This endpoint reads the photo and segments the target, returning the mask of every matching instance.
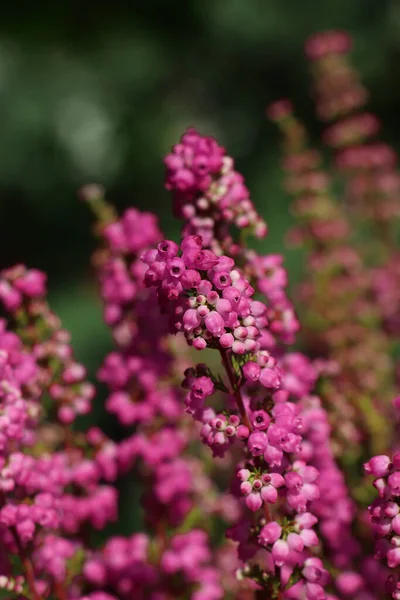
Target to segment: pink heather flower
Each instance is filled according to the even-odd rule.
[[[392,494],[395,496],[400,496],[400,471],[397,471],[388,476],[388,485]]]
[[[350,37],[345,31],[327,31],[315,34],[309,37],[305,45],[305,51],[308,58],[312,60],[317,60],[331,54],[345,54],[351,49],[351,41]]]
[[[268,322],[265,316],[268,308],[261,302],[252,300],[254,289],[241,273],[234,268],[233,260],[225,256],[216,256],[211,250],[199,249],[204,240],[198,236],[187,236],[181,244],[181,257],[165,260],[160,253],[143,253],[143,260],[148,266],[144,279],[147,287],[156,287],[159,304],[170,316],[171,332],[183,331],[188,342],[199,350],[208,347],[232,350],[234,354],[243,355],[252,354],[251,364],[243,366],[245,376],[254,381],[260,376],[261,383],[272,390],[277,390],[281,384],[281,372],[274,357],[261,348],[263,336],[268,334]],[[189,270],[200,270],[201,280],[191,277],[187,279],[184,274]]]
[[[263,410],[254,411],[251,415],[251,422],[252,426],[255,430],[262,431],[267,430],[271,422],[271,419],[267,412]]]
[[[243,469],[238,472],[238,476],[242,482],[240,487],[241,491],[246,497],[246,504],[251,511],[256,511],[262,506],[263,502],[275,503],[278,495],[276,487],[278,488],[284,485],[284,480],[282,476],[276,473],[267,474],[263,474],[261,478],[254,477],[248,469]]]
[[[233,442],[235,437],[237,434],[237,427],[241,420],[235,415],[233,415],[228,418],[223,414],[219,414],[208,421],[203,418],[204,424],[201,432],[201,436],[204,442],[212,448],[214,456],[223,456]]]
[[[212,395],[214,392],[214,385],[210,377],[203,376],[195,378],[191,386],[191,391],[194,397],[202,399]]]
[[[250,228],[257,237],[263,237],[266,233],[266,225],[256,211],[250,199],[248,191],[244,184],[242,176],[234,170],[234,160],[225,154],[225,150],[212,138],[202,136],[193,129],[189,129],[182,137],[179,144],[174,145],[171,153],[165,158],[166,172],[165,187],[172,192],[175,213],[186,221],[183,230],[184,237],[201,235],[208,247],[220,250],[223,241],[233,254],[237,248],[229,234],[230,224],[240,228]],[[223,224],[220,236],[215,237],[215,223]],[[187,249],[195,249],[192,243]]]
[[[391,526],[393,530],[396,534],[400,535],[400,515],[398,514],[396,514],[391,522]],[[398,509],[398,506],[395,507]]]
[[[263,454],[268,443],[268,439],[266,433],[261,431],[257,432],[251,433],[247,441],[247,444],[251,454],[254,456],[259,456]]]
[[[257,363],[250,361],[249,361],[242,367],[244,377],[248,380],[253,381],[257,381],[260,377],[261,372],[261,368]]]
[[[288,535],[287,539],[287,543],[290,550],[296,552],[302,552],[304,548],[305,544],[303,539],[301,535],[299,535],[293,532]]]
[[[372,475],[375,477],[382,477],[388,474],[391,461],[389,457],[384,455],[378,455],[380,456],[375,456],[368,461],[369,462],[364,463],[364,468],[367,473]]]
[[[22,295],[15,289],[6,281],[0,281],[0,299],[3,303],[7,310],[12,311],[18,309],[22,303]]]
[[[271,553],[274,560],[276,566],[281,567],[285,562],[289,555],[290,550],[287,542],[283,540],[279,539],[273,544]]]
[[[221,347],[225,349],[228,348],[232,347],[232,346],[234,342],[234,338],[232,334],[230,333],[224,333],[220,338],[220,343]]]
[[[364,585],[364,581],[362,576],[355,572],[349,571],[341,573],[336,577],[335,582],[336,586],[340,592],[346,596],[353,596],[359,592],[360,592]]]
[[[399,564],[400,566],[400,547],[397,547],[392,549],[387,552],[387,561],[389,568],[396,568]]]
[[[205,325],[208,331],[210,331],[212,335],[216,337],[220,337],[225,332],[225,328],[224,321],[221,315],[217,311],[213,311],[206,315],[205,321]]]
[[[183,317],[183,323],[185,331],[191,332],[198,327],[201,323],[201,317],[197,309],[188,309],[185,313]]]
[[[246,504],[249,509],[253,512],[255,512],[260,509],[263,503],[263,502],[259,493],[257,492],[250,492],[250,493],[246,495]]]
[[[260,532],[259,536],[259,540],[261,544],[265,546],[269,544],[273,544],[280,538],[282,531],[281,526],[276,521],[272,521],[263,526]]]
[[[107,356],[98,377],[110,389],[105,407],[130,429],[120,442],[111,441],[96,427],[85,434],[68,428],[78,415],[88,413],[96,390],[86,380],[86,370],[74,357],[69,336],[45,303],[45,276],[23,267],[1,274],[0,298],[17,322],[21,314],[28,324],[21,340],[4,334],[0,320],[0,524],[5,552],[15,553],[15,534],[32,562],[39,596],[55,595],[58,581],[63,595],[80,600],[126,600],[138,596],[159,600],[179,589],[194,600],[221,600],[239,590],[231,575],[240,565],[232,558],[224,568],[203,530],[185,528],[193,514],[205,515],[211,526],[214,518],[239,519],[244,503],[252,512],[281,500],[272,512],[277,521],[267,523],[264,517],[242,520],[230,529],[229,537],[239,542],[239,558],[246,561],[261,556],[261,566],[273,587],[286,585],[292,574],[300,580],[299,598],[321,600],[327,577],[321,562],[303,549],[316,544],[315,519],[312,513],[293,514],[318,505],[319,485],[317,468],[306,463],[305,455],[321,465],[326,478],[326,496],[341,517],[351,521],[351,510],[342,505],[341,486],[326,454],[330,427],[313,415],[307,420],[302,400],[310,393],[316,376],[308,362],[299,356],[285,359],[283,344],[291,340],[299,324],[283,289],[288,281],[279,256],[259,257],[234,242],[228,227],[248,228],[261,237],[267,229],[253,206],[243,179],[217,142],[190,129],[166,159],[166,186],[173,194],[176,213],[186,220],[182,243],[162,240],[154,215],[130,209],[118,221],[101,201],[101,190],[93,188],[85,193],[99,213],[98,230],[105,244],[96,258],[106,319],[112,330],[116,349]],[[143,477],[146,525],[152,533],[110,537],[101,548],[93,548],[81,535],[87,527],[100,530],[118,517],[117,477],[132,468]],[[203,451],[194,440],[201,428],[200,438],[218,456],[223,456],[238,437],[235,450],[220,467],[238,471],[229,502],[202,467]],[[221,379],[202,364],[185,370],[185,403],[174,382],[177,372],[185,369],[187,360],[179,345],[183,336],[193,348],[219,350],[227,372]],[[396,531],[398,512],[384,498],[370,510],[380,532],[391,520]],[[53,404],[54,424],[46,431],[41,401],[48,396]],[[382,477],[384,492],[396,494],[398,486],[392,471]],[[1,587],[11,568],[0,554]],[[180,334],[171,353],[166,339],[167,331]],[[393,535],[385,556],[397,550],[398,539]],[[266,303],[253,300],[256,286],[266,297]],[[82,563],[82,572],[72,573],[70,567]],[[231,556],[224,544],[220,550],[224,558]],[[211,406],[205,402],[218,389]],[[186,533],[170,533],[183,525]],[[220,256],[224,247],[229,256]]]
[[[262,369],[261,374],[259,378],[260,382],[268,389],[276,390],[280,388],[281,382],[281,374],[279,368],[274,369],[266,367],[267,368]]]
[[[250,431],[247,426],[241,425],[237,428],[237,437],[242,440],[246,440],[249,436],[250,435]]]
[[[211,251],[206,249],[199,250],[195,249],[191,250],[183,250],[182,258],[185,265],[190,269],[194,269],[202,271],[206,271],[212,268],[218,264],[219,260],[217,256]]]

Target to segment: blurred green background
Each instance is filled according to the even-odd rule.
[[[101,322],[101,309],[88,261],[94,244],[90,234],[90,215],[86,207],[77,200],[76,191],[81,185],[95,180],[107,186],[108,196],[121,210],[131,204],[156,211],[168,236],[177,235],[178,225],[170,215],[170,198],[163,188],[163,156],[188,125],[195,125],[203,133],[215,135],[236,159],[238,169],[244,173],[255,202],[270,224],[270,234],[264,248],[280,252],[283,234],[290,222],[287,199],[281,190],[278,135],[264,117],[265,104],[282,96],[291,96],[315,139],[319,133],[308,92],[309,80],[302,50],[303,42],[310,33],[327,28],[346,28],[355,38],[354,60],[372,93],[372,107],[384,120],[386,138],[395,144],[400,140],[400,85],[400,2],[391,0],[193,0],[95,4],[61,0],[56,3],[3,3],[0,22],[0,105],[2,113],[0,143],[0,267],[22,261],[48,271],[52,304],[72,331],[77,355],[94,372],[111,343],[108,332]],[[288,265],[294,277],[300,263],[289,252]]]

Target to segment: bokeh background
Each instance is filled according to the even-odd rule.
[[[77,200],[77,188],[94,180],[106,186],[108,198],[121,210],[131,204],[157,212],[167,236],[177,236],[179,226],[170,215],[170,198],[163,188],[163,157],[187,126],[194,125],[203,133],[215,135],[237,161],[238,169],[245,174],[253,199],[269,223],[270,233],[264,249],[281,252],[283,236],[290,223],[287,199],[281,188],[278,135],[264,114],[266,104],[282,96],[291,97],[308,126],[313,139],[318,140],[320,126],[315,122],[309,92],[309,78],[302,48],[306,36],[321,29],[346,28],[355,39],[353,58],[372,94],[371,108],[383,118],[385,138],[396,146],[400,141],[400,2],[396,0],[153,0],[146,2],[89,3],[75,0],[61,0],[51,3],[38,1],[25,3],[3,3],[0,21],[0,267],[22,261],[47,271],[52,305],[72,332],[77,356],[95,372],[112,341],[101,319],[101,308],[89,262],[94,243],[90,235],[90,215],[87,207]],[[300,265],[297,254],[286,251],[289,271],[295,279]]]

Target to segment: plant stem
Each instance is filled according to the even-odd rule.
[[[14,526],[9,529],[11,529],[18,551],[25,572],[26,578],[30,592],[31,592],[32,600],[42,600],[42,598],[39,594],[36,589],[34,568],[32,563],[30,559],[26,554],[25,550],[22,544],[17,531]]]
[[[59,582],[56,582],[54,586],[54,590],[59,600],[68,600],[68,597],[67,592],[63,584]]]
[[[232,389],[232,393],[234,396],[243,422],[246,427],[251,431],[252,429],[251,424],[246,411],[239,387],[238,387],[235,375],[232,371],[231,364],[227,355],[225,351],[220,350],[222,361],[228,376]]]
[[[269,506],[267,502],[265,502],[263,507],[264,509],[264,515],[267,522],[268,523],[272,521],[271,515],[270,513]]]
[[[60,582],[59,582],[54,585],[54,590],[57,595],[58,600],[68,600],[68,596],[67,591],[64,585]]]

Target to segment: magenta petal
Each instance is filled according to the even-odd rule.
[[[277,490],[271,485],[265,485],[261,490],[261,497],[264,502],[272,503],[272,504],[276,502],[278,495]]]
[[[287,542],[290,550],[297,552],[302,552],[302,551],[304,547],[304,542],[301,536],[295,533],[290,533],[287,538]]]
[[[277,473],[270,473],[271,481],[271,485],[276,488],[282,487],[285,483],[283,476]]]
[[[317,535],[314,530],[309,529],[305,529],[300,532],[300,536],[302,539],[306,547],[309,547],[318,545],[318,539]]]
[[[272,555],[277,566],[282,566],[289,554],[289,548],[287,542],[279,538],[274,544],[272,548]]]
[[[311,484],[304,484],[302,489],[302,493],[307,500],[310,501],[315,500],[319,498],[319,488],[317,485],[313,484],[309,483]]]
[[[253,493],[255,492],[251,493],[247,496],[245,501],[247,506],[250,510],[254,512],[261,508],[262,504],[262,500],[260,494],[258,493]]]
[[[241,492],[245,495],[249,495],[252,491],[252,484],[248,481],[243,481],[240,486]]]

